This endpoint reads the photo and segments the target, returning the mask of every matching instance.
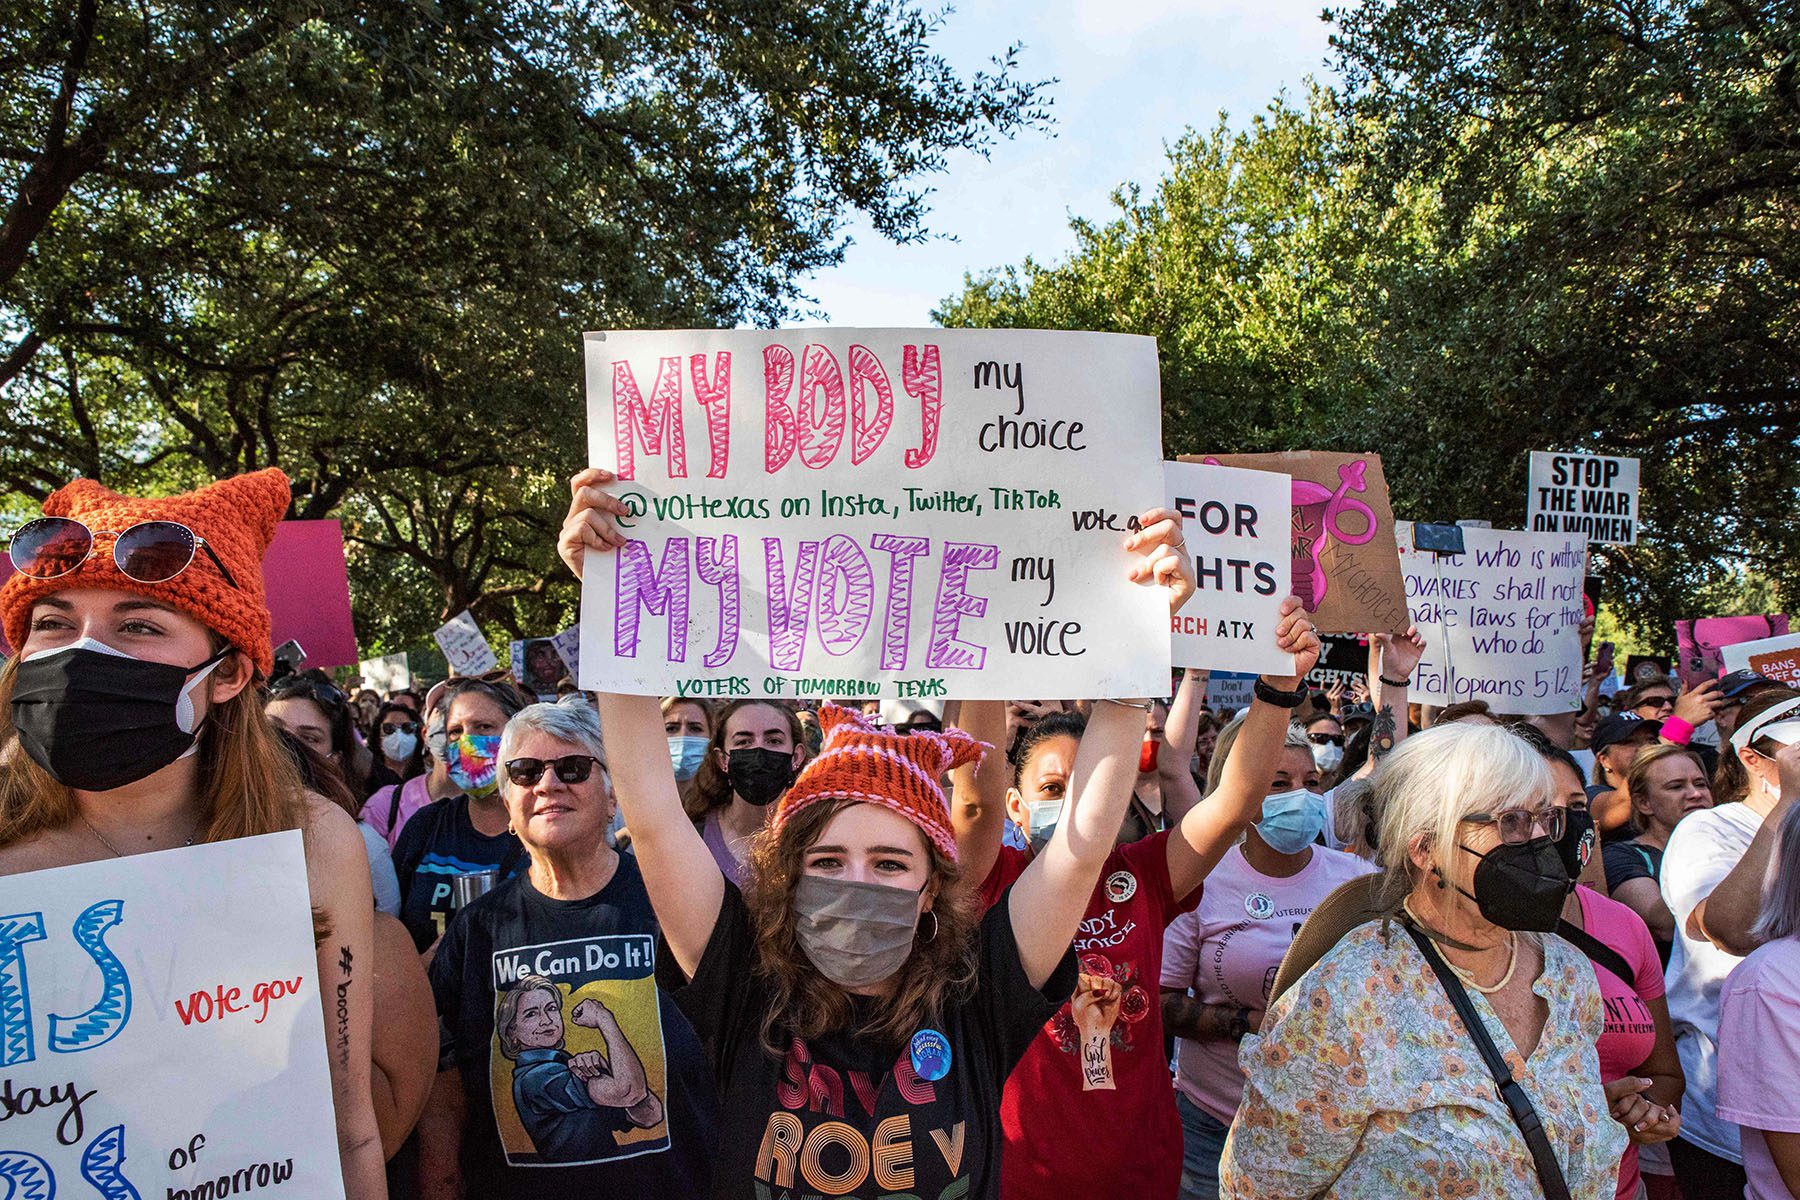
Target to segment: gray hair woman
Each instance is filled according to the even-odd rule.
[[[596,713],[583,696],[557,702],[528,705],[501,732],[497,758],[508,825],[526,850],[528,868],[457,912],[429,969],[439,1018],[446,1036],[437,1083],[419,1133],[428,1194],[541,1195],[542,1176],[526,1168],[555,1164],[559,1181],[596,1194],[699,1195],[708,1189],[708,1148],[715,1120],[707,1069],[693,1029],[654,986],[655,921],[635,859],[614,850],[604,837],[615,808]]]
[[[1609,1116],[1595,1048],[1604,1016],[1594,972],[1582,953],[1558,939],[1536,936],[1555,927],[1569,883],[1554,844],[1563,824],[1548,763],[1507,729],[1456,723],[1414,734],[1392,753],[1375,782],[1381,892],[1392,918],[1356,927],[1268,1009],[1261,1035],[1245,1039],[1240,1062],[1246,1074],[1244,1096],[1221,1163],[1221,1196],[1239,1198],[1480,1196],[1487,1200],[1541,1200],[1543,1193],[1531,1153],[1465,1026],[1405,923],[1431,940],[1468,991],[1475,1011],[1536,1110],[1575,1200],[1612,1200],[1625,1133]]]
[[[1776,848],[1771,859],[1764,902],[1753,932],[1765,942],[1732,970],[1722,987],[1719,1024],[1716,1115],[1739,1124],[1748,1200],[1774,1200],[1800,1194],[1800,1122],[1792,1098],[1796,1079],[1800,1079],[1800,926],[1800,805],[1789,800],[1779,819]]]

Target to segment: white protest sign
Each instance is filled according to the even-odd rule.
[[[1553,714],[1569,712],[1580,705],[1582,655],[1578,629],[1584,615],[1583,582],[1586,566],[1586,543],[1580,536],[1464,528],[1465,554],[1450,556],[1412,549],[1411,523],[1396,523],[1403,577],[1411,616],[1428,644],[1409,693],[1412,700],[1439,705],[1484,699],[1495,712],[1506,714]]]
[[[1207,684],[1207,702],[1216,713],[1228,709],[1239,711],[1249,706],[1254,699],[1253,688],[1258,675],[1253,673],[1214,672],[1209,673]]]
[[[343,1195],[302,836],[293,831],[0,878],[0,966],[0,1056],[5,1063],[6,1132],[0,1170],[14,1196],[166,1197],[170,1200],[261,1193],[311,1200],[340,1200]]]
[[[1722,647],[1720,651],[1722,663],[1727,671],[1752,670],[1773,681],[1791,686],[1800,686],[1800,634],[1788,634]]]
[[[1529,455],[1529,478],[1526,529],[1532,532],[1579,534],[1593,544],[1634,544],[1637,539],[1639,477],[1639,459],[1633,458],[1534,451]]]
[[[385,693],[409,688],[411,684],[411,671],[406,653],[402,653],[359,661],[358,670],[364,686]]]
[[[1198,591],[1171,620],[1173,665],[1276,675],[1293,674],[1294,658],[1274,645],[1280,606],[1291,590],[1291,476],[1281,473],[1187,462],[1163,463],[1167,505],[1183,517],[1182,535],[1194,565]]]
[[[590,461],[621,476],[613,490],[630,509],[622,552],[587,556],[582,601],[582,687],[651,695],[922,698],[1097,697],[1165,694],[1170,671],[1165,592],[1127,579],[1134,557],[1123,549],[1135,515],[1162,504],[1159,384],[1154,340],[1145,337],[1035,330],[813,330],[590,333],[585,341]]]
[[[498,667],[498,660],[472,614],[465,610],[436,630],[434,637],[449,663],[453,674],[466,676],[486,674]]]

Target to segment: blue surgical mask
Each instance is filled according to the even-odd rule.
[[[1059,799],[1025,801],[1026,817],[1026,832],[1029,845],[1035,851],[1040,850],[1052,835],[1060,817],[1063,802]]]
[[[1262,818],[1255,826],[1258,834],[1271,849],[1282,854],[1296,854],[1313,843],[1323,830],[1327,814],[1324,797],[1304,788],[1266,796],[1263,802]]]
[[[696,775],[704,759],[709,739],[701,736],[681,735],[667,738],[675,776],[678,781],[687,782]]]

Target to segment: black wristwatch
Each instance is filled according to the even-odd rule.
[[[1283,709],[1295,709],[1305,703],[1311,691],[1302,679],[1294,692],[1281,691],[1269,685],[1260,676],[1254,681],[1253,694],[1256,699]]]

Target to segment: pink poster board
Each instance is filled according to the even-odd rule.
[[[1720,651],[1723,647],[1785,635],[1789,632],[1789,617],[1785,614],[1722,616],[1677,621],[1678,669],[1684,686],[1690,687],[1705,680],[1717,678],[1723,671]]]
[[[356,664],[359,660],[353,625],[341,526],[338,520],[282,521],[263,560],[266,598],[271,613],[273,645],[278,646],[291,639],[298,641],[306,652],[305,666],[328,668]],[[14,572],[9,560],[0,554],[0,583]],[[0,638],[0,650],[11,651]]]

